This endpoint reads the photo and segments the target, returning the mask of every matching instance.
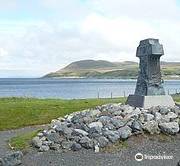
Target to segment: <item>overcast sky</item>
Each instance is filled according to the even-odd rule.
[[[0,0],[0,77],[37,77],[52,71],[56,71],[71,62],[79,60],[88,59],[116,61],[139,61],[135,56],[135,52],[140,40],[147,38],[159,38],[164,47],[165,53],[161,60],[170,61],[180,61],[180,0],[92,0]]]

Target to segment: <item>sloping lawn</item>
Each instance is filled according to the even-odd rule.
[[[121,102],[121,103],[125,101],[125,98],[121,97],[123,98],[105,99],[82,99],[72,100],[50,99],[45,99],[23,98],[0,98],[0,130],[2,130],[13,129],[31,125],[36,125],[50,123],[50,122],[53,118],[57,118],[76,111],[80,111],[84,109],[91,108],[95,107],[95,106],[104,104],[109,103],[116,103]]]

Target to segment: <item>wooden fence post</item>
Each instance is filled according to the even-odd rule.
[[[125,91],[123,91],[124,95],[125,98],[126,96],[126,95]]]

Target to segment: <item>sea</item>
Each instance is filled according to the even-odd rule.
[[[23,97],[46,98],[52,98],[71,99],[75,99],[98,98],[107,98],[124,96],[126,97],[130,94],[134,94],[136,84],[136,80],[126,79],[96,79],[74,78],[64,78],[60,79],[52,78],[0,78],[0,97]],[[180,80],[167,80],[163,83],[167,94],[172,94],[180,92]]]

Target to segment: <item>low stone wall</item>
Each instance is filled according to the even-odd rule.
[[[145,131],[151,134],[159,133],[161,132],[173,135],[179,133],[180,115],[180,107],[174,107],[173,108],[167,107],[153,107],[147,110],[145,109],[135,108],[128,105],[124,105],[120,104],[110,104],[99,106],[94,109],[85,110],[80,112],[73,113],[64,117],[64,118],[61,117],[52,121],[48,130],[45,130],[32,139],[32,143],[39,151],[58,150],[56,151],[63,149],[76,151],[82,149],[80,148],[92,149],[98,152],[100,147],[102,148],[119,140],[124,140],[131,136],[135,134],[140,134]]]

